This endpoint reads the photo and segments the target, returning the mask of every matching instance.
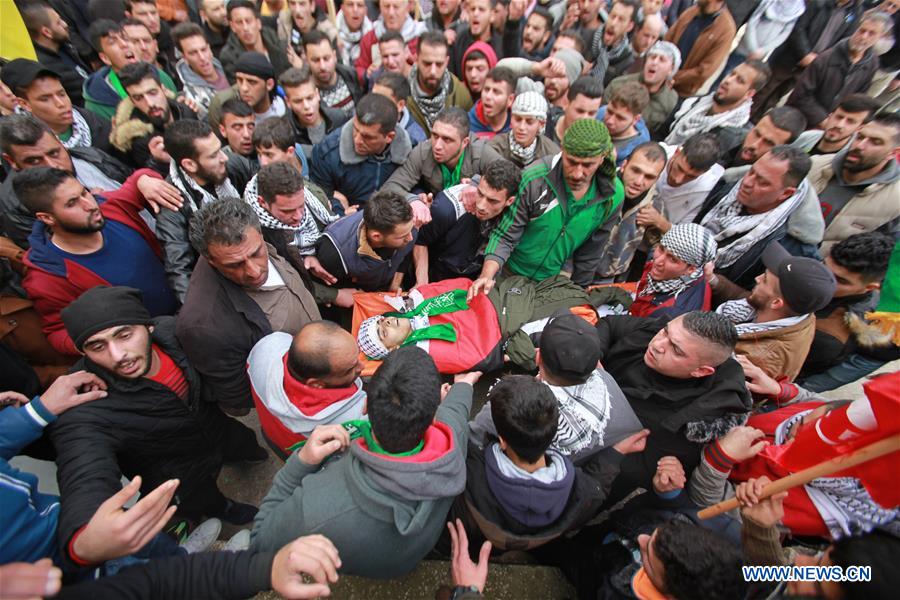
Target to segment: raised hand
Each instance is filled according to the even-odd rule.
[[[473,563],[469,555],[467,534],[461,520],[458,519],[454,522],[448,522],[447,526],[451,537],[451,573],[454,586],[474,586],[482,593],[486,582],[488,571],[488,565],[491,548],[491,543],[487,540],[480,549],[478,563]]]

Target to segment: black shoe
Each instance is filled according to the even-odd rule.
[[[256,515],[259,509],[252,505],[240,503],[227,499],[223,509],[219,514],[211,515],[229,523],[235,525],[243,525],[252,522]]]
[[[252,465],[266,463],[269,459],[269,452],[264,448],[257,444],[251,448],[242,452],[238,455],[232,456],[225,456],[223,461],[227,464],[235,464],[240,463]]]

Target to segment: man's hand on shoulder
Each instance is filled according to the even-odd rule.
[[[54,415],[58,415],[75,406],[88,402],[106,397],[106,383],[96,375],[82,370],[75,373],[58,377],[45,392],[40,396],[42,405]]]
[[[330,425],[321,425],[315,428],[298,453],[298,458],[307,465],[316,466],[328,457],[334,453],[346,449],[350,443],[350,438],[348,433],[341,425],[334,424]]]
[[[183,204],[183,199],[180,192],[176,187],[162,179],[146,175],[142,175],[137,182],[138,189],[148,205],[155,213],[159,213],[162,207],[174,211],[179,210]]]

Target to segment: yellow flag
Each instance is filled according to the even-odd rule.
[[[0,0],[0,57],[9,60],[17,58],[27,58],[33,60],[37,59],[32,42],[14,0]]]

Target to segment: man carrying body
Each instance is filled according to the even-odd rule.
[[[436,195],[430,207],[432,220],[420,228],[413,254],[417,287],[431,282],[460,277],[475,278],[481,270],[483,247],[503,213],[513,202],[521,180],[521,172],[508,161],[500,159],[489,164],[482,173],[477,188],[477,196],[474,212],[467,212],[462,204],[461,195],[469,184],[460,184],[446,189]]]
[[[256,342],[276,330],[294,336],[307,322],[320,320],[319,311],[300,274],[263,239],[258,218],[248,203],[238,199],[225,199],[206,204],[197,211],[191,222],[191,243],[199,256],[182,309],[177,318],[176,331],[185,353],[204,381],[204,400],[217,404],[232,415],[247,414],[252,404],[249,382],[245,369],[248,355]]]
[[[572,280],[579,285],[587,285],[593,277],[601,257],[601,251],[620,212],[624,192],[622,184],[615,176],[615,167],[612,158],[613,146],[605,126],[595,119],[583,119],[571,124],[564,137],[561,155],[543,158],[523,174],[523,183],[515,202],[492,234],[485,251],[485,259],[481,274],[471,288],[471,295],[489,292],[494,286],[496,276],[505,265],[507,272],[539,280],[558,274],[569,257],[573,260]]]
[[[328,321],[316,321],[307,324],[293,337],[285,333],[275,332],[261,339],[253,348],[247,360],[247,369],[254,401],[265,440],[280,458],[287,460],[292,453],[287,449],[297,442],[306,439],[318,425],[337,424],[365,417],[366,394],[359,376],[363,367],[356,342],[352,335],[335,323]]]

